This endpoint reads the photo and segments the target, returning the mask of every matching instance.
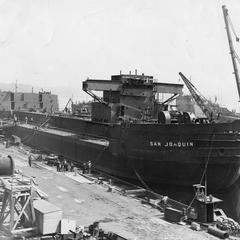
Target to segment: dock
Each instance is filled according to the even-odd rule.
[[[62,209],[64,218],[75,220],[78,225],[87,226],[96,221],[100,222],[100,227],[105,231],[110,231],[125,237],[127,239],[142,239],[146,240],[171,239],[218,239],[202,231],[200,232],[194,231],[188,226],[182,226],[175,223],[168,222],[163,219],[163,213],[147,204],[143,204],[140,200],[127,195],[134,194],[139,194],[143,190],[130,191],[125,195],[120,194],[116,191],[109,192],[107,188],[102,185],[96,184],[83,176],[72,172],[57,172],[54,167],[50,167],[44,164],[33,162],[32,167],[28,167],[28,156],[25,150],[16,146],[12,146],[8,149],[2,144],[0,144],[1,155],[11,155],[15,161],[16,169],[20,169],[24,174],[34,178],[38,188],[42,190],[47,194],[49,202],[56,205],[58,208]]]

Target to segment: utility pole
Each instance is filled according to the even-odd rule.
[[[18,89],[18,85],[17,80],[16,78],[15,87],[15,93],[17,93]]]

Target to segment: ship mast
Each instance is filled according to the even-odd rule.
[[[235,51],[233,45],[232,39],[229,26],[229,24],[231,24],[230,27],[234,28],[233,27],[230,21],[230,19],[228,14],[228,10],[225,5],[222,6],[223,12],[223,13],[226,29],[228,40],[230,51],[232,61],[233,65],[234,73],[236,81],[238,92],[239,100],[240,102],[240,84],[238,68],[237,66],[236,59],[237,56]],[[236,36],[236,40],[239,41],[239,40]],[[233,31],[234,33],[234,30]]]

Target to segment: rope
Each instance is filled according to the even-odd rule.
[[[101,150],[98,155],[97,158],[92,162],[95,164],[99,161],[101,156],[103,153],[108,147],[109,146],[106,146],[102,149]]]
[[[135,174],[139,180],[148,191],[153,192],[143,180],[136,170],[134,169],[133,169]]]
[[[237,42],[239,42],[239,39],[237,35],[232,22],[229,16],[230,15],[227,16],[229,24],[235,37]]]
[[[210,147],[206,163],[205,164],[204,170],[200,181],[200,184],[202,184],[202,182],[205,175],[206,178],[206,173],[210,157],[212,151],[213,139],[215,135],[214,133],[215,129],[214,128],[210,139],[211,143],[210,141]]]
[[[197,196],[197,194],[196,192],[192,200],[188,206],[187,209],[188,211],[189,207],[190,209],[192,205]]]
[[[203,173],[201,177],[200,184],[201,185],[205,175],[206,178],[207,167],[209,162],[210,156],[212,151],[213,139],[215,135],[214,133],[215,129],[214,128],[210,139],[211,142],[210,147],[208,154],[207,161],[206,161]],[[196,191],[195,194],[192,200],[188,206],[187,209],[188,210],[192,205],[197,196],[197,195]]]
[[[150,197],[152,195],[161,201],[164,200],[165,196],[162,195],[154,192],[155,191],[151,190],[141,177],[135,169],[133,169],[136,175],[139,180],[144,186],[146,190],[147,197]],[[177,208],[178,209],[184,209],[188,210],[191,206],[188,206],[185,204],[175,200],[168,197],[167,196],[167,201],[164,203],[165,207],[168,206],[173,206]]]
[[[51,115],[49,115],[45,122],[44,122],[38,127],[43,127],[47,122],[51,120]]]
[[[236,52],[237,51],[234,51],[234,55],[240,65],[240,58]]]
[[[42,123],[40,123],[40,125],[35,127],[33,133],[31,133],[23,138],[24,139],[21,139],[22,142],[26,142],[29,141],[36,135],[37,131],[36,131],[38,127],[42,127],[43,126],[51,119],[51,115],[49,115],[47,119]]]
[[[146,193],[148,198],[150,193],[154,195],[155,197],[159,198],[158,194],[156,194],[153,190],[148,187],[148,186],[141,177],[135,169],[133,169],[135,174],[139,180],[146,189],[147,190]]]
[[[101,150],[97,156],[97,158],[92,162],[95,164],[99,161],[101,156],[106,149],[107,149],[109,145],[106,146],[102,149]],[[105,128],[104,135],[106,135],[107,129],[108,128]]]

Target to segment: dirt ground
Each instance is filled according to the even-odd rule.
[[[39,164],[34,164],[29,168],[26,153],[17,147],[4,148],[6,147],[0,143],[0,152],[2,156],[11,155],[15,162],[15,169],[21,169],[25,175],[33,176],[38,184],[38,188],[48,194],[48,200],[63,210],[64,218],[74,219],[79,225],[86,226],[90,225],[95,221],[100,221],[100,227],[107,231],[111,231],[120,234],[128,239],[143,240],[172,240],[183,239],[188,240],[192,239],[197,240],[214,239],[218,239],[203,231],[198,232],[191,230],[189,226],[183,226],[165,221],[161,212],[148,206],[143,204],[139,201],[130,197],[123,196],[116,192],[109,192],[101,185],[88,183],[84,178],[80,176],[74,180],[74,173],[58,173],[54,168],[44,167]]]

